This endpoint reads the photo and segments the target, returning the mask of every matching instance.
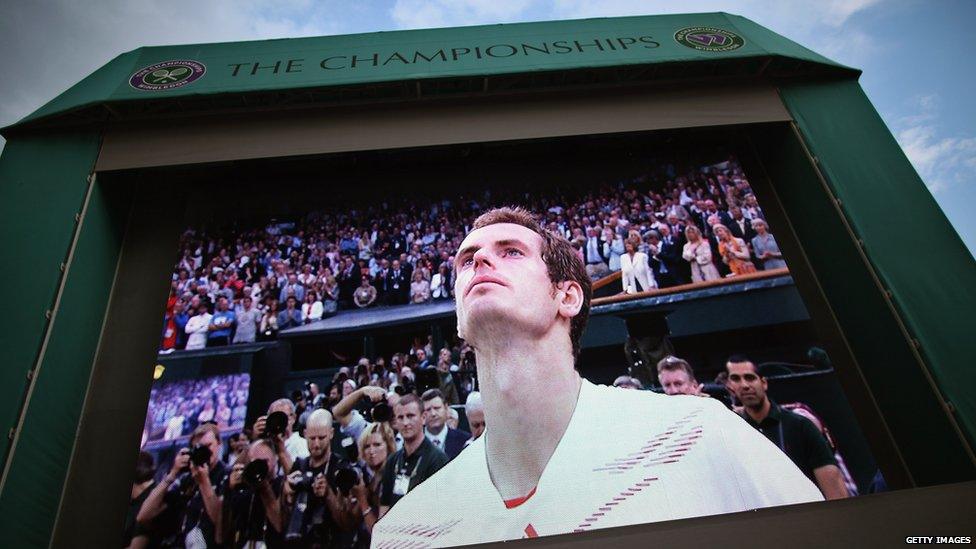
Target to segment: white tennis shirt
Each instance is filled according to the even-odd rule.
[[[595,385],[584,379],[573,417],[530,498],[516,506],[506,505],[489,478],[484,435],[464,449],[459,456],[400,500],[374,528],[371,545],[375,549],[417,549],[499,541],[749,510],[758,508],[823,500],[822,495],[778,447],[715,399],[690,396],[674,396]]]

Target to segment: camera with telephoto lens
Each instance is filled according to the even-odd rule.
[[[262,459],[255,459],[246,465],[242,472],[242,477],[245,483],[251,487],[255,487],[265,480],[269,474],[268,463]]]
[[[205,465],[209,465],[212,456],[212,452],[208,446],[197,444],[190,449],[190,461],[199,468]]]
[[[343,495],[348,496],[352,489],[359,482],[359,475],[353,467],[349,466],[345,466],[336,470],[334,478],[336,486]]]
[[[392,409],[384,398],[374,403],[368,396],[364,396],[361,400],[361,408],[367,410],[365,414],[367,421],[374,422],[387,422],[391,420],[393,415]]]
[[[269,439],[285,433],[287,429],[288,415],[281,411],[275,411],[268,415],[265,421],[264,431],[262,437]]]

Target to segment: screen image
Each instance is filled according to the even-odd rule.
[[[788,229],[769,220],[765,199],[734,146],[712,142],[558,142],[322,159],[241,170],[233,196],[192,206],[205,214],[181,233],[161,322],[158,361],[167,366],[152,387],[142,447],[170,447],[170,454],[140,458],[127,542],[217,546],[443,547],[546,536],[858,496],[886,488],[790,272],[791,261],[777,237]],[[186,374],[175,365],[220,359],[223,369]],[[207,181],[215,187],[232,180],[225,172]],[[208,460],[190,454],[212,444]]]

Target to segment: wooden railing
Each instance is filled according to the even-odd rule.
[[[689,291],[744,282],[778,277],[789,274],[789,268],[784,268],[773,269],[701,282],[692,283],[660,289],[656,289],[630,294],[621,293],[616,295],[592,299],[591,306],[622,302],[649,297],[661,296]],[[621,279],[621,273],[618,271],[593,283],[594,290],[605,286]]]

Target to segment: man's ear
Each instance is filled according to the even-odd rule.
[[[569,318],[575,317],[579,313],[582,308],[583,302],[583,291],[581,285],[577,282],[567,280],[556,284],[556,297],[558,301],[560,315]]]

